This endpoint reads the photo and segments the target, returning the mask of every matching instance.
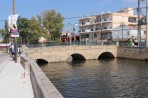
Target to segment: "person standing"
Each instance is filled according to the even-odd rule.
[[[13,61],[15,56],[15,51],[14,42],[13,44],[12,42],[11,47],[12,59]]]
[[[9,45],[9,54],[11,58],[12,56],[12,52],[11,45]]]

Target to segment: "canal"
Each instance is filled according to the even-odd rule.
[[[47,76],[65,98],[126,98],[124,97],[133,98],[148,98],[148,62],[142,61],[133,60],[117,59],[108,59],[104,60],[90,60],[82,62],[78,62],[68,63],[64,62],[56,63],[48,63],[48,65],[41,66],[42,70],[44,71]]]

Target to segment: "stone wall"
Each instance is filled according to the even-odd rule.
[[[148,48],[136,47],[118,47],[117,52],[117,57],[120,58],[130,59],[141,60],[148,60]]]
[[[27,74],[29,74],[31,79],[32,84],[34,93],[34,97],[37,98],[63,98],[63,97],[60,93],[56,88],[50,81],[46,76],[44,73],[36,63],[36,62],[29,57],[25,55],[21,55],[21,63],[22,65],[25,69],[25,74],[29,75]]]
[[[98,58],[102,53],[107,52],[108,52],[112,53],[114,57],[117,57],[117,46],[53,46],[55,47],[50,47],[36,48],[32,48],[26,49],[26,54],[30,57],[35,60],[38,59],[43,59],[49,62],[58,62],[65,61],[73,54],[81,54],[86,60],[97,59],[98,59]]]

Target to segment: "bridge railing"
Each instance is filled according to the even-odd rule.
[[[30,48],[39,47],[44,47],[57,46],[74,46],[72,45],[84,46],[95,45],[93,46],[102,45],[117,45],[117,42],[86,42],[88,43],[84,42],[78,42],[64,43],[50,42],[43,44],[29,44],[26,46]]]
[[[30,75],[31,80],[34,93],[34,97],[37,98],[64,98],[61,94],[57,89],[51,82],[47,77],[45,74],[37,64],[34,60],[26,55],[22,54],[21,57],[20,62],[24,68],[25,70],[25,75]]]

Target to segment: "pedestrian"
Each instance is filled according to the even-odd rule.
[[[12,59],[13,61],[15,56],[15,51],[14,42],[13,44],[12,42],[11,47]]]
[[[128,47],[131,47],[131,43],[132,44],[130,39],[128,39]]]
[[[9,45],[9,54],[11,58],[12,56],[12,52],[11,45]]]
[[[19,44],[18,48],[18,52],[19,56],[18,54],[19,57],[22,52],[21,50],[21,46]]]

